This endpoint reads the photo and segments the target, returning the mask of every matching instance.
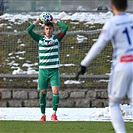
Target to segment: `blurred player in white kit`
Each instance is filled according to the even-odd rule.
[[[87,55],[81,62],[81,66],[76,77],[77,80],[80,74],[82,74],[83,75],[86,71],[86,69],[92,60],[102,51],[109,40],[113,41],[112,42],[113,50],[113,63],[112,63],[110,79],[108,86],[109,107],[110,111],[111,119],[112,124],[116,133],[126,133],[125,125],[124,122],[121,111],[120,110],[120,104],[123,98],[127,95],[127,96],[130,100],[131,109],[133,115],[133,15],[128,14],[124,11],[127,9],[128,1],[126,0],[111,0],[111,8],[114,14],[114,15],[103,27],[100,35],[97,42],[94,44],[90,50]]]

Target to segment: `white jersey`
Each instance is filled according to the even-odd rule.
[[[133,99],[133,15],[129,15],[125,13],[122,13],[112,17],[112,19],[104,25],[101,33],[98,39],[98,40],[92,47],[85,58],[82,60],[81,65],[87,67],[91,61],[93,59],[100,53],[110,39],[112,41],[113,49],[113,62],[111,72],[110,79],[108,87],[108,92],[109,98],[115,100],[119,100],[123,98],[127,93],[127,96],[131,99]]]
[[[109,105],[111,120],[113,126],[116,132],[126,133],[124,126],[124,122],[121,114],[120,113],[120,108],[119,106],[122,100],[126,96],[130,99],[132,112],[133,112],[133,15],[129,15],[125,13],[121,13],[116,15],[112,18],[111,20],[104,25],[101,33],[98,39],[98,40],[92,47],[85,58],[82,60],[81,65],[87,67],[91,61],[93,59],[100,53],[109,40],[113,41],[112,42],[113,50],[113,63],[111,68],[111,72],[108,85],[108,91]]]
[[[88,66],[92,59],[96,57],[102,50],[109,40],[113,41],[112,42],[113,48],[113,63],[115,64],[119,62],[121,60],[122,56],[131,55],[133,55],[133,15],[129,15],[125,13],[121,13],[121,14],[116,15],[111,19],[104,25],[101,33],[99,37],[97,42],[93,45],[91,49],[88,53],[87,55],[81,63],[81,65],[86,66]]]

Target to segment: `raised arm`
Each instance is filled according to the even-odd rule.
[[[36,34],[33,30],[36,25],[40,23],[40,18],[38,16],[38,19],[34,22],[32,22],[34,23],[30,25],[26,30],[27,34],[28,32],[30,36],[37,42],[39,42],[40,35]]]
[[[56,24],[57,25],[61,28],[61,32],[60,32],[57,34],[59,42],[60,41],[61,41],[65,35],[68,29],[68,26],[65,24],[61,22],[54,19],[52,19],[52,23]]]

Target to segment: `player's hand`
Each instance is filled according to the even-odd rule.
[[[57,19],[56,21],[53,17],[52,19],[52,23],[55,24],[57,23]]]
[[[86,71],[86,67],[81,65],[77,74],[75,78],[77,81],[79,79],[79,75],[84,75],[84,74]]]
[[[36,20],[36,21],[32,23],[35,25],[36,25],[40,23],[41,22],[40,19],[40,15]]]

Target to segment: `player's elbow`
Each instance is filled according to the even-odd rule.
[[[65,24],[64,30],[65,34],[67,32],[68,28],[67,24],[66,26]]]
[[[97,50],[98,53],[102,53],[101,52],[104,48],[107,42],[104,40],[98,40],[95,44],[95,46]]]
[[[26,32],[30,34],[31,32],[27,27]]]
[[[27,33],[29,33],[28,27],[26,30]]]
[[[68,26],[66,24],[62,31],[63,34],[65,35],[68,29]]]
[[[67,32],[68,29],[68,26],[66,24],[65,28]]]

